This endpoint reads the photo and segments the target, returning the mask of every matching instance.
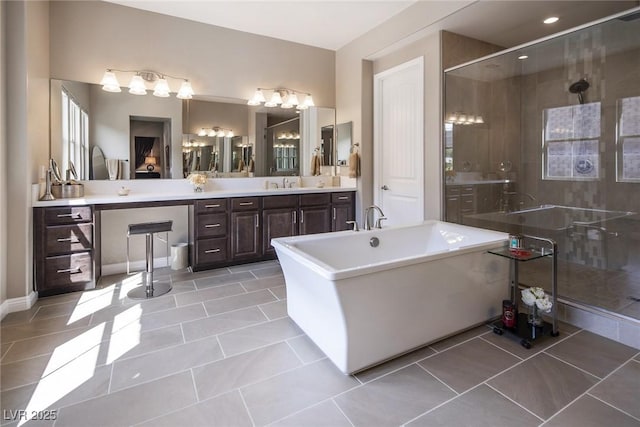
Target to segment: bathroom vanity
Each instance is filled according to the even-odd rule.
[[[271,238],[338,231],[348,229],[346,222],[355,218],[355,187],[312,187],[269,189],[242,188],[234,178],[232,188],[224,187],[224,180],[218,180],[203,192],[197,194],[186,181],[164,181],[163,192],[158,192],[157,188],[141,182],[127,181],[133,188],[129,196],[118,196],[115,184],[107,182],[88,186],[86,194],[83,198],[33,202],[34,222],[34,288],[42,296],[93,288],[100,277],[102,269],[101,250],[101,234],[115,231],[103,229],[101,219],[103,212],[111,210],[174,206],[187,206],[191,268],[196,271],[276,258],[275,253],[270,244]]]

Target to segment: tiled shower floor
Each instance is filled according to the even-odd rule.
[[[140,302],[128,300],[125,293],[139,282],[139,275],[104,277],[98,290],[40,299],[30,311],[9,314],[1,323],[1,387],[2,425],[17,425],[21,410],[58,420],[37,422],[46,425],[246,426],[257,425],[298,426],[538,426],[640,426],[640,351],[562,323],[560,336],[527,350],[483,325],[351,377],[342,375],[286,315],[286,290],[278,263],[268,262],[198,273],[160,271],[174,282],[174,291],[157,299]]]

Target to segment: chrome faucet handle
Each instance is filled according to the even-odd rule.
[[[387,220],[387,218],[383,216],[380,217],[379,216],[375,223],[375,228],[381,229],[381,223],[383,220]]]
[[[356,232],[360,231],[357,221],[346,221],[347,224],[353,225],[353,231],[357,231]]]

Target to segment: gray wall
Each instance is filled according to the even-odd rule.
[[[6,121],[6,44],[7,39],[6,22],[6,16],[7,2],[0,2],[0,247],[7,248],[7,175],[7,154]],[[6,256],[0,256],[0,306],[6,299],[7,278],[6,263]]]

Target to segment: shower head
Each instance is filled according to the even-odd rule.
[[[583,94],[590,86],[590,84],[586,81],[587,80],[583,78],[578,81],[570,85],[569,90],[571,93],[578,94],[578,99],[581,105],[584,103],[584,98]]]

